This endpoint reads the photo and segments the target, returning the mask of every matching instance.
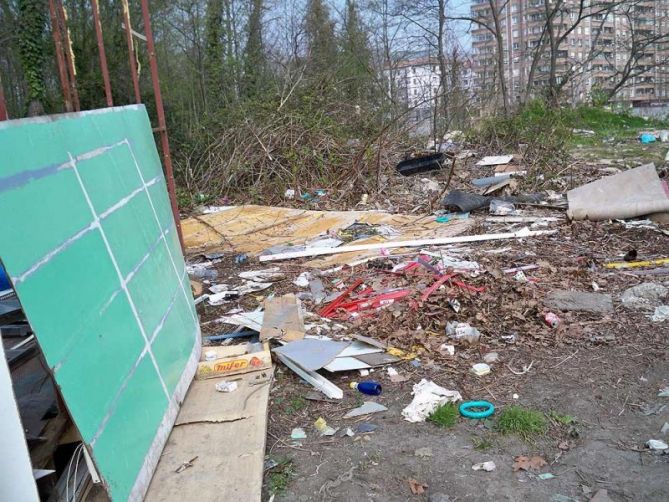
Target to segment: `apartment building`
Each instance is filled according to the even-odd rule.
[[[625,2],[614,10],[596,14],[586,10],[586,17],[578,23],[580,0],[564,0],[564,8],[553,20],[554,31],[559,36],[577,24],[557,49],[557,76],[571,75],[562,90],[564,99],[574,104],[587,101],[595,90],[606,90],[615,85],[627,68],[632,68],[632,76],[616,95],[615,100],[631,106],[644,106],[669,103],[669,39],[654,40],[658,34],[669,34],[669,0],[637,1]],[[548,84],[550,68],[550,51],[541,41],[545,30],[546,9],[545,0],[491,0],[496,3],[504,56],[504,75],[511,101],[521,101],[531,79],[533,94],[537,94]],[[496,88],[497,38],[491,31],[482,26],[474,24],[471,32],[474,87],[480,90]],[[490,0],[472,0],[471,16],[480,18],[492,25],[493,13]],[[639,40],[649,41],[642,50],[631,51],[633,39],[638,44]],[[590,0],[587,5],[603,5],[602,0]],[[549,9],[555,8],[555,0],[549,3]],[[585,7],[595,9],[600,12],[599,7]]]
[[[439,95],[440,70],[437,58],[419,54],[409,55],[405,54],[395,62],[392,68],[385,68],[386,78],[389,85],[393,85],[397,98],[410,108],[423,109],[428,109],[434,106],[434,99]],[[463,59],[458,66],[458,84],[461,90],[467,90],[471,88],[473,76],[471,60]],[[448,67],[452,66],[449,61]]]
[[[413,55],[401,58],[394,64],[392,69],[386,69],[386,75],[390,84],[392,80],[397,98],[410,108],[429,109],[432,105],[434,98],[439,93],[439,65],[435,57]]]

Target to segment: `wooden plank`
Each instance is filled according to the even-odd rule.
[[[215,390],[215,380],[194,380],[182,406],[177,422],[171,433],[158,465],[146,496],[145,501],[180,502],[187,500],[219,500],[260,501],[262,484],[267,420],[267,406],[270,388],[269,371],[244,374],[238,377],[238,389],[231,393],[220,393]],[[178,467],[197,456],[193,465],[179,473],[174,472]]]

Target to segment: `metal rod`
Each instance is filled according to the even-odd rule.
[[[8,116],[5,99],[4,90],[3,88],[1,74],[0,77],[0,121],[3,121],[8,120]]]
[[[69,74],[70,86],[72,94],[72,99],[75,111],[80,111],[80,104],[76,81],[76,69],[74,61],[74,57],[69,30],[67,27],[67,14],[61,0],[55,0],[57,3],[59,18],[59,22],[62,23],[61,28],[65,38],[65,53]]]
[[[98,48],[100,63],[104,86],[106,101],[108,107],[113,107],[113,100],[108,68],[101,23],[100,24],[99,7],[97,0],[91,0],[95,28]]]
[[[164,111],[159,81],[158,69],[156,59],[154,41],[151,27],[148,0],[141,0],[141,5],[144,23],[145,36],[147,37],[147,44],[152,81],[155,97],[159,128],[161,128],[160,135],[163,152],[163,157],[167,186],[178,235],[182,250],[184,250],[184,244],[176,195],[174,178]]]
[[[122,0],[122,5],[128,50],[129,54],[129,61],[136,103],[141,103],[141,97],[139,83],[134,46],[132,30],[130,19],[130,15],[128,3],[128,0]]]
[[[70,84],[68,78],[62,42],[62,36],[54,2],[54,0],[49,0],[49,6],[52,29],[52,35],[54,42],[59,76],[63,97],[65,109],[68,113],[73,111]]]

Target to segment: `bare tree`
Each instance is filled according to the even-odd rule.
[[[505,116],[509,113],[509,94],[505,75],[504,40],[504,35],[502,27],[502,22],[505,11],[509,3],[509,0],[487,0],[488,9],[479,15],[459,16],[449,16],[448,19],[458,21],[468,21],[486,30],[491,34],[495,41],[495,47],[496,75],[502,100],[502,109]]]
[[[619,1],[595,0],[544,0],[545,29],[547,34],[550,65],[548,83],[547,98],[550,105],[554,107],[559,106],[560,92],[572,76],[571,72],[565,72],[558,76],[558,65],[560,57],[560,53],[565,45],[568,38],[584,20],[595,17],[606,17],[619,5],[624,2]],[[595,54],[591,49],[590,54]]]
[[[442,135],[448,130],[450,120],[449,115],[450,106],[448,92],[448,70],[447,57],[448,43],[447,39],[448,31],[447,22],[449,18],[447,11],[448,5],[448,0],[416,0],[411,1],[399,1],[396,7],[396,14],[404,19],[411,25],[419,29],[422,34],[421,37],[436,54],[435,58],[439,69],[439,87],[434,97],[436,109],[440,110],[438,114],[434,114],[432,131],[435,138]],[[437,125],[439,116],[443,117],[443,125],[439,134]]]
[[[625,19],[627,24],[626,31],[628,35],[618,42],[614,48],[616,55],[625,55],[621,65],[614,57],[612,52],[606,59],[614,72],[608,80],[611,85],[604,89],[607,101],[613,99],[621,90],[645,76],[657,68],[669,64],[669,31],[649,29],[648,25],[641,22],[642,18],[648,14],[652,15],[653,7],[646,7],[640,4],[640,0],[636,0],[622,5],[617,14]]]

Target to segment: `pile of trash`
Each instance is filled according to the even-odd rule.
[[[477,379],[487,379],[503,368],[518,376],[532,371],[534,360],[513,363],[506,355],[505,347],[533,344],[538,340],[575,332],[591,343],[608,342],[610,338],[579,326],[575,316],[602,316],[605,323],[618,304],[633,312],[642,312],[648,322],[661,323],[669,320],[667,289],[663,284],[645,283],[619,295],[601,291],[611,271],[623,269],[669,276],[669,258],[658,254],[639,261],[634,249],[603,262],[587,254],[575,257],[578,274],[598,278],[576,288],[561,276],[556,262],[572,253],[570,221],[610,221],[621,231],[648,231],[663,239],[669,234],[660,223],[669,213],[669,189],[652,164],[609,176],[563,193],[517,194],[517,178],[527,175],[519,156],[509,155],[483,158],[477,165],[491,175],[472,180],[475,191],[452,189],[429,216],[411,217],[371,211],[326,212],[254,207],[225,208],[186,224],[191,238],[203,251],[188,265],[198,303],[204,307],[204,340],[208,347],[242,347],[233,356],[257,360],[256,369],[273,357],[326,399],[343,399],[346,388],[340,375],[358,391],[373,396],[381,393],[381,385],[373,380],[350,382],[348,376],[370,377],[376,370],[392,383],[404,382],[413,377],[401,368],[448,367]],[[424,378],[413,386],[413,398],[401,414],[410,422],[425,421],[440,406],[461,401],[466,389],[448,389]],[[385,410],[379,403],[368,400],[345,416],[361,416]],[[353,430],[332,428],[321,417],[314,426],[324,435],[357,433]],[[210,246],[212,228],[220,242],[233,249],[220,252],[222,245]],[[225,361],[231,352],[209,353],[212,361]],[[295,438],[302,437],[304,430],[294,430]],[[434,158],[426,168],[435,169]]]

